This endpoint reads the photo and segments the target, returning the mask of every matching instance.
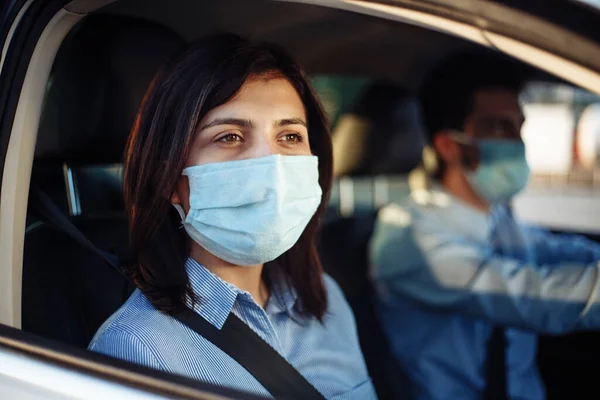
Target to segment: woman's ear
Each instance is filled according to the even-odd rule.
[[[189,200],[190,196],[190,191],[188,178],[185,176],[180,176],[176,184],[173,192],[170,196],[170,203],[182,206],[185,211],[188,212],[190,208]],[[167,197],[168,195],[164,196]]]

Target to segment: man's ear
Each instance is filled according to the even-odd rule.
[[[449,133],[444,131],[439,133],[434,136],[432,144],[438,156],[445,165],[454,165],[461,164],[462,160],[461,157],[461,153],[459,145],[452,138]]]

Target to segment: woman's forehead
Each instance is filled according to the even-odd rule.
[[[234,97],[225,103],[209,111],[202,121],[206,123],[215,118],[231,117],[251,119],[260,118],[284,119],[285,118],[304,118],[306,113],[304,105],[298,93],[294,87],[287,79],[279,77],[270,79],[260,78],[251,79],[246,82]]]

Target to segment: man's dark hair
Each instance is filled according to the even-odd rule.
[[[431,142],[435,134],[443,130],[462,130],[467,117],[472,111],[474,94],[479,90],[501,88],[511,89],[519,92],[524,84],[528,71],[527,67],[514,61],[498,55],[483,53],[464,53],[452,56],[445,60],[430,73],[421,87],[420,93],[428,139]]]

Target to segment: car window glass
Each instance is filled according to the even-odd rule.
[[[594,202],[600,194],[600,96],[564,83],[531,82],[524,89],[521,98],[525,119],[522,131],[522,135],[527,147],[527,157],[532,173],[527,190],[516,199],[515,206],[518,215],[526,221],[536,223],[560,230],[596,233],[600,231],[600,215]]]

